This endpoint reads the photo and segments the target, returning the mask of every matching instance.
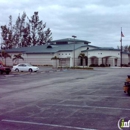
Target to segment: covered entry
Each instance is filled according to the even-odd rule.
[[[85,66],[89,65],[88,64],[88,57],[87,56],[84,58],[80,58],[80,61],[79,65],[82,66],[84,65]]]
[[[98,57],[94,56],[89,58],[90,59],[90,63],[89,64],[99,65],[98,64]]]
[[[59,66],[65,67],[69,67],[70,65],[70,58],[60,58],[59,61]]]
[[[98,57],[92,56],[94,57],[89,58],[90,62],[89,65],[98,65],[98,66],[102,64],[106,66],[120,66],[120,58],[111,56],[102,57]]]

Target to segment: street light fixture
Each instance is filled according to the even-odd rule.
[[[74,35],[72,36],[74,39],[74,60],[73,58],[74,65],[74,69],[75,67],[75,38],[78,37]]]

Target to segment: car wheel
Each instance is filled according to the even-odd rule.
[[[34,71],[30,68],[29,71],[30,72]]]
[[[16,72],[20,72],[19,71],[18,67],[17,69],[15,69]]]

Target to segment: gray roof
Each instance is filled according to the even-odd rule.
[[[20,53],[35,54],[45,54],[43,53],[47,54],[50,53],[48,54],[53,53],[64,51],[73,51],[74,49],[74,44],[64,44],[62,45],[41,45],[39,46],[25,47],[12,49],[6,50],[6,52],[11,53]],[[75,45],[75,50],[83,46],[85,46],[85,44],[83,43],[78,43],[76,44]],[[87,48],[87,45],[86,46]]]
[[[111,47],[97,47],[97,48],[89,50],[88,51],[110,51],[110,50],[113,51],[120,51],[120,49],[115,49]],[[88,52],[86,51],[88,50],[84,50],[81,52]]]
[[[76,42],[77,43],[79,42],[88,43],[86,44],[90,43],[91,43],[91,42],[84,40],[77,39],[71,38],[67,38],[63,39],[55,40],[51,41],[51,43],[58,42]]]

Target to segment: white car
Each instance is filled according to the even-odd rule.
[[[36,66],[30,65],[32,64],[24,63],[20,63],[20,64],[13,66],[12,70],[15,71],[19,72],[20,71],[24,71],[35,72],[39,71],[39,68]]]

